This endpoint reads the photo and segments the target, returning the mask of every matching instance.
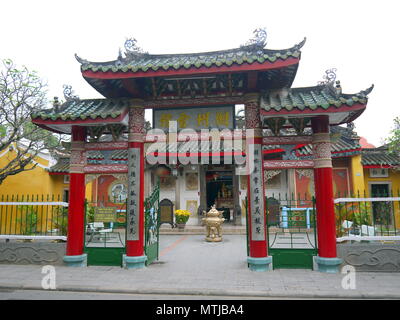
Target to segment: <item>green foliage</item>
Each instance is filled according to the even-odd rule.
[[[86,223],[92,223],[94,222],[95,208],[95,207],[91,205],[87,202],[85,202],[86,221]]]
[[[335,204],[336,235],[339,237],[343,235],[348,232],[342,228],[342,224],[344,220],[351,221],[353,222],[353,227],[364,225],[372,225],[372,209],[370,203],[360,202],[349,202],[347,203],[339,203]]]
[[[25,235],[33,235],[36,233],[38,224],[39,222],[38,216],[37,207],[32,205],[20,205],[22,206],[17,206],[17,209],[20,213],[20,217],[16,218],[17,227],[21,228],[20,229],[20,234]]]
[[[371,225],[372,223],[372,212],[371,207],[369,203],[358,203],[358,204],[354,206],[353,217],[355,225],[359,226],[364,225]]]
[[[390,132],[390,136],[386,139],[386,143],[387,143],[389,148],[389,152],[397,154],[400,154],[400,117],[396,117],[393,121],[394,123],[394,127]]]
[[[378,224],[382,225],[387,226],[392,224],[392,219],[393,213],[392,215],[393,209],[392,202],[386,201],[388,202],[381,201],[379,202],[375,202],[374,205],[375,222]]]
[[[48,102],[46,96],[46,85],[38,76],[36,72],[28,70],[25,66],[18,67],[9,59],[4,59],[0,65],[0,153],[12,149],[14,154],[9,159],[7,164],[0,168],[0,184],[9,176],[17,174],[21,172],[34,169],[37,164],[33,162],[36,156],[41,152],[48,152],[52,153],[61,148],[61,136],[52,133],[37,126],[31,122],[31,118],[32,114],[48,108]]]
[[[61,235],[67,235],[68,223],[68,209],[67,207],[57,206],[59,207],[54,207],[53,212],[52,220],[52,224],[53,228],[58,230],[58,234]]]
[[[6,126],[2,125],[0,125],[0,138],[5,138],[6,136],[7,130]]]

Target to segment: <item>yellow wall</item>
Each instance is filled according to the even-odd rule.
[[[28,171],[24,171],[12,176],[7,177],[0,186],[0,200],[9,202],[12,201],[16,202],[27,201],[62,201],[63,190],[68,188],[69,184],[64,184],[64,175],[50,175],[45,168],[49,166],[49,161],[41,157],[36,157],[35,161],[44,167],[37,166],[33,169]],[[0,234],[28,234],[27,230],[27,226],[33,224],[28,219],[32,219],[31,212],[36,212],[38,221],[36,231],[47,231],[54,228],[54,219],[53,214],[55,213],[53,207],[47,206],[34,206],[34,207],[23,205],[2,205],[0,208]],[[4,167],[8,163],[15,157],[15,152],[9,152],[0,157],[0,167]]]
[[[364,177],[364,170],[361,163],[361,155],[357,155],[352,157],[351,158],[351,171],[350,169],[351,189],[353,194],[356,195],[359,193],[361,197],[363,195],[365,190]]]
[[[87,184],[86,183],[85,192],[85,198],[90,202],[94,201],[92,200],[93,196],[92,192],[93,186],[94,181],[92,181]]]
[[[364,169],[364,186],[366,191],[367,197],[371,197],[370,188],[370,182],[375,182],[390,183],[389,189],[390,188],[389,192],[393,192],[393,197],[400,197],[400,172],[396,170],[389,169],[389,176],[385,178],[386,177],[380,178],[374,178],[370,177],[369,169]],[[399,206],[400,201],[394,201],[394,205],[396,228],[400,228],[400,204]]]
[[[59,175],[49,175],[45,168],[43,168],[38,165],[33,169],[28,171],[24,171],[12,176],[7,177],[0,186],[0,200],[2,196],[29,195],[35,194],[36,195],[49,194],[57,196],[62,196],[63,190],[64,188],[68,188],[68,184],[63,184],[63,176]],[[0,167],[4,167],[8,163],[15,158],[15,152],[13,151],[0,157]],[[35,161],[44,166],[48,167],[49,161],[41,157],[36,157]]]

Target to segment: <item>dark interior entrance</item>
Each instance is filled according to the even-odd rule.
[[[230,212],[234,207],[233,177],[233,171],[206,171],[206,187],[207,209],[208,211],[214,203],[219,211],[224,211],[223,215],[226,221],[230,221]]]
[[[388,226],[392,225],[393,221],[392,222],[393,203],[389,201],[372,201],[373,223],[376,224]],[[371,184],[371,194],[372,198],[389,197],[390,193],[389,184],[387,183],[380,184]]]

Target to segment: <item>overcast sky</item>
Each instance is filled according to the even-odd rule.
[[[49,89],[49,97],[63,96],[63,84],[70,84],[79,98],[97,98],[101,95],[89,86],[81,76],[79,63],[74,59],[74,53],[90,61],[105,61],[117,59],[119,48],[123,49],[126,38],[135,37],[142,49],[150,53],[180,53],[218,50],[238,47],[252,37],[252,31],[259,27],[265,27],[268,34],[266,49],[284,49],[290,47],[307,37],[296,78],[293,87],[317,85],[327,68],[337,68],[337,79],[341,81],[343,93],[354,93],[369,87],[374,82],[375,88],[370,95],[367,109],[355,123],[357,133],[378,147],[388,134],[395,116],[399,116],[398,79],[400,68],[397,59],[400,49],[398,34],[400,27],[398,1],[391,0],[371,1],[281,1],[233,1],[202,0],[198,1],[124,1],[120,0],[106,1],[100,0],[36,1],[8,0],[0,3],[0,59],[11,58],[16,63],[38,71],[39,75],[47,81]]]

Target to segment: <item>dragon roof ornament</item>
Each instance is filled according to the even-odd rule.
[[[266,28],[258,28],[253,31],[254,36],[243,45],[240,46],[243,47],[252,47],[256,49],[263,49],[265,46],[267,42],[267,35]]]
[[[324,85],[333,84],[335,81],[337,77],[336,73],[337,69],[335,68],[330,68],[332,69],[328,69],[325,71],[325,75],[323,76],[323,80],[318,82],[318,85],[322,86]]]
[[[70,101],[73,100],[75,101],[80,100],[79,96],[75,95],[74,96],[74,91],[72,90],[72,86],[70,85],[63,85],[64,90],[63,91],[64,97],[66,101]]]
[[[124,44],[125,50],[125,57],[140,56],[148,53],[146,52],[145,52],[137,45],[137,41],[134,37],[126,39],[126,40]]]

